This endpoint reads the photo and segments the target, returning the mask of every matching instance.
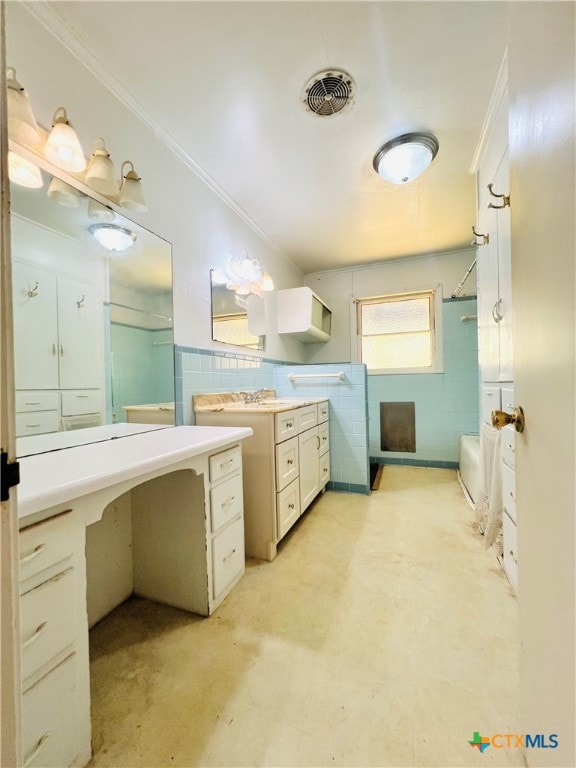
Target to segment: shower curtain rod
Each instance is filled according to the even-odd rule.
[[[172,318],[167,316],[130,306],[114,302],[109,302],[109,305],[112,306],[138,312],[152,317],[160,318],[172,323]]]
[[[476,265],[477,261],[475,258],[473,262],[470,266],[462,279],[455,290],[451,295],[452,298],[456,298],[461,292],[465,282]]]

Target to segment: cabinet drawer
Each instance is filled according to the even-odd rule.
[[[328,451],[322,456],[320,458],[320,486],[323,488],[330,479],[330,455]]]
[[[212,543],[213,594],[214,600],[218,598],[238,575],[244,571],[245,564],[244,549],[244,527],[243,518],[239,518],[231,523],[213,538]]]
[[[329,401],[317,404],[318,414],[318,424],[323,422],[328,421],[329,417]]]
[[[55,411],[41,411],[26,413],[16,413],[16,436],[20,437],[59,431],[60,425],[60,414],[58,410]]]
[[[506,412],[512,413],[515,407],[515,403],[514,388],[510,386],[501,388],[501,409]]]
[[[20,603],[22,654],[22,679],[26,680],[60,654],[61,659],[66,648],[72,646],[74,639],[74,568],[69,568],[29,591],[22,596]]]
[[[482,421],[491,425],[491,414],[493,410],[497,410],[501,408],[500,391],[500,387],[482,387],[481,398]]]
[[[68,766],[73,764],[77,755],[78,721],[76,701],[77,692],[76,677],[76,656],[72,653],[68,658],[25,692],[22,698],[22,727],[24,765],[28,768],[44,766]]]
[[[504,463],[514,470],[515,466],[515,431],[514,426],[510,425],[505,427],[501,430],[501,452]]]
[[[513,520],[505,513],[503,516],[503,563],[505,571],[514,589],[517,590],[518,583],[517,566],[518,561],[517,546],[517,527]]]
[[[215,482],[229,475],[237,472],[241,469],[242,463],[242,455],[240,445],[209,457],[209,465],[210,481]]]
[[[19,536],[20,579],[21,585],[26,587],[21,591],[26,591],[50,577],[56,571],[42,575],[47,570],[58,566],[73,555],[74,547],[74,533],[71,523],[71,511],[67,511],[55,517],[21,530]],[[65,565],[58,568],[58,572],[66,569]],[[26,584],[31,578],[35,583]]]
[[[62,392],[62,416],[69,416],[100,412],[101,396],[100,390],[71,390]]]
[[[275,414],[275,442],[278,443],[282,442],[298,434],[296,410],[291,410]]]
[[[15,405],[17,413],[40,411],[57,411],[59,408],[59,391],[19,391],[15,393]]]
[[[502,466],[502,485],[503,503],[504,511],[508,513],[513,521],[516,522],[517,518],[516,509],[515,486],[515,472],[511,468],[504,464]]]
[[[280,491],[296,478],[299,473],[299,459],[298,438],[294,437],[276,446],[275,452],[276,454],[276,490]]]
[[[298,433],[305,431],[317,425],[318,419],[317,405],[301,407],[296,411],[297,419],[297,425]]]
[[[237,474],[213,488],[210,493],[211,501],[211,517],[212,531],[216,531],[235,517],[242,514],[243,508],[243,488],[241,475]]]
[[[326,453],[329,449],[329,422],[325,422],[319,425],[319,437],[320,441],[319,450],[319,455],[321,456]]]
[[[300,492],[298,479],[296,479],[277,494],[277,514],[278,536],[279,539],[284,536],[300,516]]]

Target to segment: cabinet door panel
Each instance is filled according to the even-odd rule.
[[[15,384],[17,389],[57,389],[59,385],[57,348],[58,341],[57,318],[56,277],[53,273],[32,265],[14,262],[13,267],[13,304],[15,347]]]
[[[319,448],[320,440],[318,427],[315,427],[299,435],[300,469],[300,489],[301,511],[303,512],[318,493],[320,489],[319,464]]]
[[[60,387],[64,389],[86,389],[100,387],[102,362],[101,330],[103,325],[101,303],[98,291],[95,287],[66,278],[58,277],[58,315]]]

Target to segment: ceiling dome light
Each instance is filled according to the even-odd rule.
[[[44,150],[45,156],[58,167],[64,170],[75,172],[85,171],[86,165],[86,160],[78,138],[75,131],[68,121],[65,108],[59,107],[54,113],[52,129],[47,140]]]
[[[43,185],[43,179],[39,168],[34,164],[9,150],[8,158],[9,164],[9,179],[14,183],[27,188],[41,188]]]
[[[375,155],[373,161],[373,166],[376,172],[386,180],[392,183],[401,185],[409,183],[414,180],[426,170],[436,156],[440,145],[434,135],[427,133],[408,133],[391,140],[382,146]]]
[[[90,225],[89,230],[102,246],[109,250],[117,252],[124,251],[135,243],[136,239],[136,235],[129,230],[113,224],[104,223]]]
[[[37,123],[34,116],[28,95],[16,78],[16,70],[9,66],[6,71],[7,101],[8,123],[9,136],[18,143],[34,145],[40,141],[40,135]]]

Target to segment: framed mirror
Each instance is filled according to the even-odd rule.
[[[172,272],[170,244],[45,170],[40,169],[34,189],[11,182],[11,212],[17,451],[20,456],[49,449],[54,433],[68,432],[67,446],[91,441],[81,432],[97,426],[122,422],[174,424],[174,356],[172,310]]]
[[[211,282],[211,298],[212,340],[251,349],[263,350],[265,345],[265,312],[263,299],[253,294],[239,295],[233,290],[227,289],[227,281],[218,270],[211,270],[210,274]]]

